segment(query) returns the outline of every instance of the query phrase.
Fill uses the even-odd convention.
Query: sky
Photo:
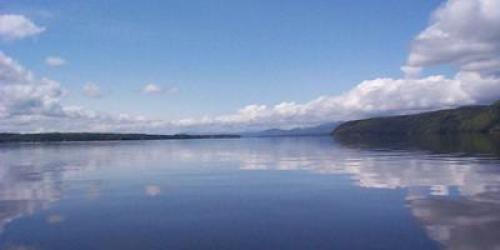
[[[93,131],[161,133],[240,131],[315,125],[327,122],[357,119],[381,115],[404,114],[472,104],[484,104],[500,98],[500,0],[359,1],[335,0],[285,1],[269,0],[197,1],[169,0],[129,1],[107,0],[65,1],[61,0],[17,1],[0,0],[0,132]]]

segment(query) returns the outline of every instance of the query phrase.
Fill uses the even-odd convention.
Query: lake
[[[500,160],[497,142],[482,138],[463,138],[459,140],[427,138],[415,141],[361,140],[337,141],[329,137],[300,137],[296,138],[259,138],[158,141],[88,142],[37,144],[0,144],[0,249],[46,249],[50,250],[109,249],[478,249],[500,249]]]

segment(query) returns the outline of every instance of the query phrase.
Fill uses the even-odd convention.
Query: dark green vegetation
[[[376,118],[346,122],[338,127],[333,131],[333,135],[337,137],[342,136],[384,136],[388,135],[407,136],[416,136],[437,134],[442,135],[473,134],[491,134],[500,135],[500,101],[498,101],[491,105],[485,105],[467,106],[454,109],[437,111],[418,114]]]
[[[222,138],[239,138],[239,135],[228,135],[224,134],[218,135],[189,135],[185,134],[167,135],[134,134],[104,133],[36,133],[30,134],[8,133],[0,133],[0,143],[11,142],[50,142],[73,141],[106,141],[129,140],[162,140],[185,139],[199,139]]]

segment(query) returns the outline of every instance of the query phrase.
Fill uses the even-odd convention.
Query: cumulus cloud
[[[57,82],[46,78],[39,79],[35,79],[32,73],[26,70],[11,58],[0,52],[0,118],[36,114],[41,114],[49,116],[59,116],[63,111],[58,102],[59,98],[63,95],[64,91]]]
[[[58,123],[62,130],[75,130],[74,124],[78,124],[79,130],[114,131],[180,132],[189,131],[225,132],[274,127],[285,127],[315,125],[324,122],[348,120],[381,115],[405,114],[470,104],[487,104],[500,97],[500,16],[500,2],[496,0],[449,0],[433,13],[429,26],[415,37],[406,63],[402,68],[409,78],[380,78],[363,81],[348,91],[339,95],[319,97],[307,103],[283,102],[272,106],[255,104],[244,107],[231,114],[167,121],[148,119],[142,116],[123,115],[112,115],[96,112],[79,107],[70,107],[61,105],[59,99],[64,92],[57,82],[47,79],[38,80],[11,59],[1,53],[0,60],[0,123],[6,123],[2,117],[12,117],[16,119],[17,124],[27,124],[26,128],[32,128],[34,123],[40,128],[54,127],[46,117],[58,117],[80,121],[78,122]],[[452,65],[456,67],[456,75],[449,77],[440,75],[420,76],[422,69],[435,65]],[[177,89],[164,87],[154,84],[146,84],[141,92],[148,95],[174,93]],[[89,92],[96,94],[98,87],[89,85]]]
[[[14,60],[0,51],[0,127],[3,132],[8,131],[19,131],[23,132],[42,131],[132,131],[144,131],[157,125],[157,121],[144,118],[143,116],[124,115],[112,115],[91,110],[80,107],[63,105],[60,101],[66,92],[57,81],[46,78],[36,78],[33,73],[26,69]]]
[[[150,83],[145,85],[142,90],[142,93],[147,95],[151,95],[170,94],[177,93],[178,91],[178,89],[174,87],[163,87],[156,84],[154,84]]]
[[[29,19],[22,15],[4,14],[6,15],[0,15],[0,39],[11,41],[12,40],[17,40],[36,35],[45,31],[45,28],[36,25]]]
[[[100,98],[104,96],[104,94],[100,87],[96,84],[92,82],[89,82],[85,84],[82,89],[85,96],[93,98]]]
[[[45,64],[52,67],[57,67],[62,66],[66,64],[66,60],[63,58],[55,56],[50,56],[45,59]]]
[[[273,106],[259,105],[250,105],[243,108],[234,114],[220,116],[211,118],[189,119],[178,121],[185,126],[213,126],[220,125],[237,127],[242,126],[261,128],[272,126],[292,126],[311,125],[334,120],[345,120],[361,118],[377,115],[412,113],[467,104],[475,104],[481,102],[490,102],[499,97],[500,89],[500,79],[492,77],[485,77],[473,72],[460,72],[452,79],[441,76],[433,76],[417,79],[403,79],[381,78],[362,82],[351,90],[341,95],[320,97],[305,104],[299,104],[292,102],[284,102]]]
[[[185,126],[201,124],[208,126],[218,124],[255,127],[312,125],[327,121],[356,119],[380,115],[404,114],[472,104],[484,104],[489,103],[500,97],[500,0],[449,0],[433,13],[428,27],[415,37],[407,62],[402,68],[407,77],[401,79],[385,78],[363,81],[348,92],[334,96],[324,96],[303,104],[292,102],[285,102],[272,106],[254,104],[241,109],[234,114],[196,119],[186,119],[179,122]],[[457,72],[452,78],[440,75],[428,76],[420,76],[424,68],[436,65],[451,65],[457,67]]]
[[[452,64],[460,69],[458,70],[478,72],[482,74],[500,74],[500,1],[496,0],[449,0],[433,13],[431,20],[430,25],[415,38],[413,42],[412,47],[407,63],[402,69],[407,73],[413,76],[423,68],[436,65],[445,64]]]

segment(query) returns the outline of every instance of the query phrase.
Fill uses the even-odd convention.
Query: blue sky
[[[228,113],[246,105],[256,103],[271,105],[284,101],[304,102],[321,95],[339,94],[363,80],[383,76],[401,76],[399,66],[404,63],[412,36],[426,26],[429,13],[442,1],[350,1],[344,0],[330,1],[192,1],[22,1],[5,1],[1,12],[23,14],[48,30],[35,38],[2,45],[4,51],[39,76],[47,76],[62,83],[70,92],[63,102],[114,112],[124,112],[165,119]],[[177,93],[157,96],[140,95],[140,89],[147,83],[179,88]],[[106,98],[92,99],[81,95],[81,87],[90,80],[108,92]],[[68,65],[54,69],[43,64],[45,57],[56,55],[65,59]]]
[[[275,0],[223,1],[158,1],[91,0],[81,1],[43,0],[37,1],[15,0],[0,0],[0,130],[44,131],[51,130],[147,131],[158,132],[196,130],[225,131],[277,127],[303,126],[382,115],[408,113],[469,104],[486,103],[500,97],[500,34],[500,4],[498,0],[355,1],[351,0],[279,1]]]

